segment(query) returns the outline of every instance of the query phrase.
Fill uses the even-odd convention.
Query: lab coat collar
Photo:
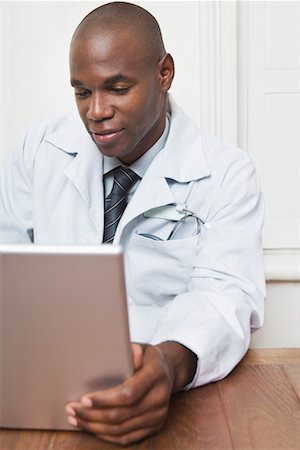
[[[169,178],[182,183],[201,179],[210,175],[210,170],[207,164],[203,147],[204,137],[196,126],[180,107],[176,104],[172,97],[169,97],[171,113],[171,124],[168,139],[163,152],[159,155],[161,160],[157,159],[158,165],[155,169],[166,178]]]
[[[87,151],[84,149],[92,147],[97,148],[87,131],[84,125],[77,112],[73,113],[61,119],[57,122],[58,126],[54,126],[54,128],[46,137],[46,141],[67,153],[74,155]]]
[[[58,128],[48,135],[45,140],[59,149],[74,156],[69,165],[64,169],[64,173],[74,185],[79,192],[87,208],[99,234],[101,236],[103,232],[103,217],[104,197],[102,177],[103,163],[103,157],[87,132],[81,120],[78,115],[74,114],[64,119],[60,120]]]
[[[121,219],[117,229],[114,242],[118,243],[124,227],[133,219],[151,209],[171,204],[175,204],[176,200],[168,184],[168,179],[172,179],[182,184],[182,196],[185,197],[189,189],[189,182],[198,180],[210,176],[210,171],[205,158],[203,146],[203,138],[195,125],[175,103],[172,99],[170,99],[171,115],[171,122],[168,139],[165,146],[152,162],[145,174],[138,188],[134,194]]]

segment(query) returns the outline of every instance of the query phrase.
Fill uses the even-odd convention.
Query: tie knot
[[[114,180],[112,192],[112,195],[118,195],[122,196],[127,195],[127,194],[130,189],[139,178],[139,176],[134,172],[130,169],[119,166],[119,167],[115,168],[114,171]]]

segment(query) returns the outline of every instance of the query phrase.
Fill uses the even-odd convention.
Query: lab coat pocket
[[[144,305],[149,305],[154,304],[163,305],[177,295],[186,291],[189,283],[192,271],[199,238],[199,235],[186,238],[163,241],[154,240],[136,233],[131,238],[128,248],[126,260],[127,290],[129,295],[135,304]]]

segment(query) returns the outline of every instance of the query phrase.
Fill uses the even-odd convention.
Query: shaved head
[[[72,38],[70,53],[70,80],[74,90],[78,110],[87,130],[102,154],[118,158],[125,164],[130,164],[152,147],[162,134],[165,127],[168,104],[168,92],[171,86],[174,74],[174,63],[171,55],[166,53],[158,23],[152,15],[141,7],[126,2],[114,2],[99,7],[87,15],[78,26]]]
[[[101,34],[102,36],[114,34],[118,36],[131,36],[141,45],[141,49],[146,58],[152,63],[157,63],[166,53],[159,25],[155,18],[147,11],[142,7],[126,2],[113,2],[101,6],[90,12],[80,23],[74,33],[71,46],[77,41],[85,38],[89,38]]]

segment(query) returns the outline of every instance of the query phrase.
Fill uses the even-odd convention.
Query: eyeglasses
[[[192,220],[194,222],[196,226],[195,230],[197,231],[192,233],[191,235],[199,235],[201,231],[201,225],[205,226],[205,222],[193,213],[191,211],[185,210],[185,214],[181,219],[176,222],[172,230],[166,239],[162,239],[161,237],[147,233],[140,233],[140,236],[143,236],[153,240],[160,241],[165,241],[172,240],[177,237],[179,232],[183,225],[188,223],[189,221],[189,225],[191,228],[192,224]]]

